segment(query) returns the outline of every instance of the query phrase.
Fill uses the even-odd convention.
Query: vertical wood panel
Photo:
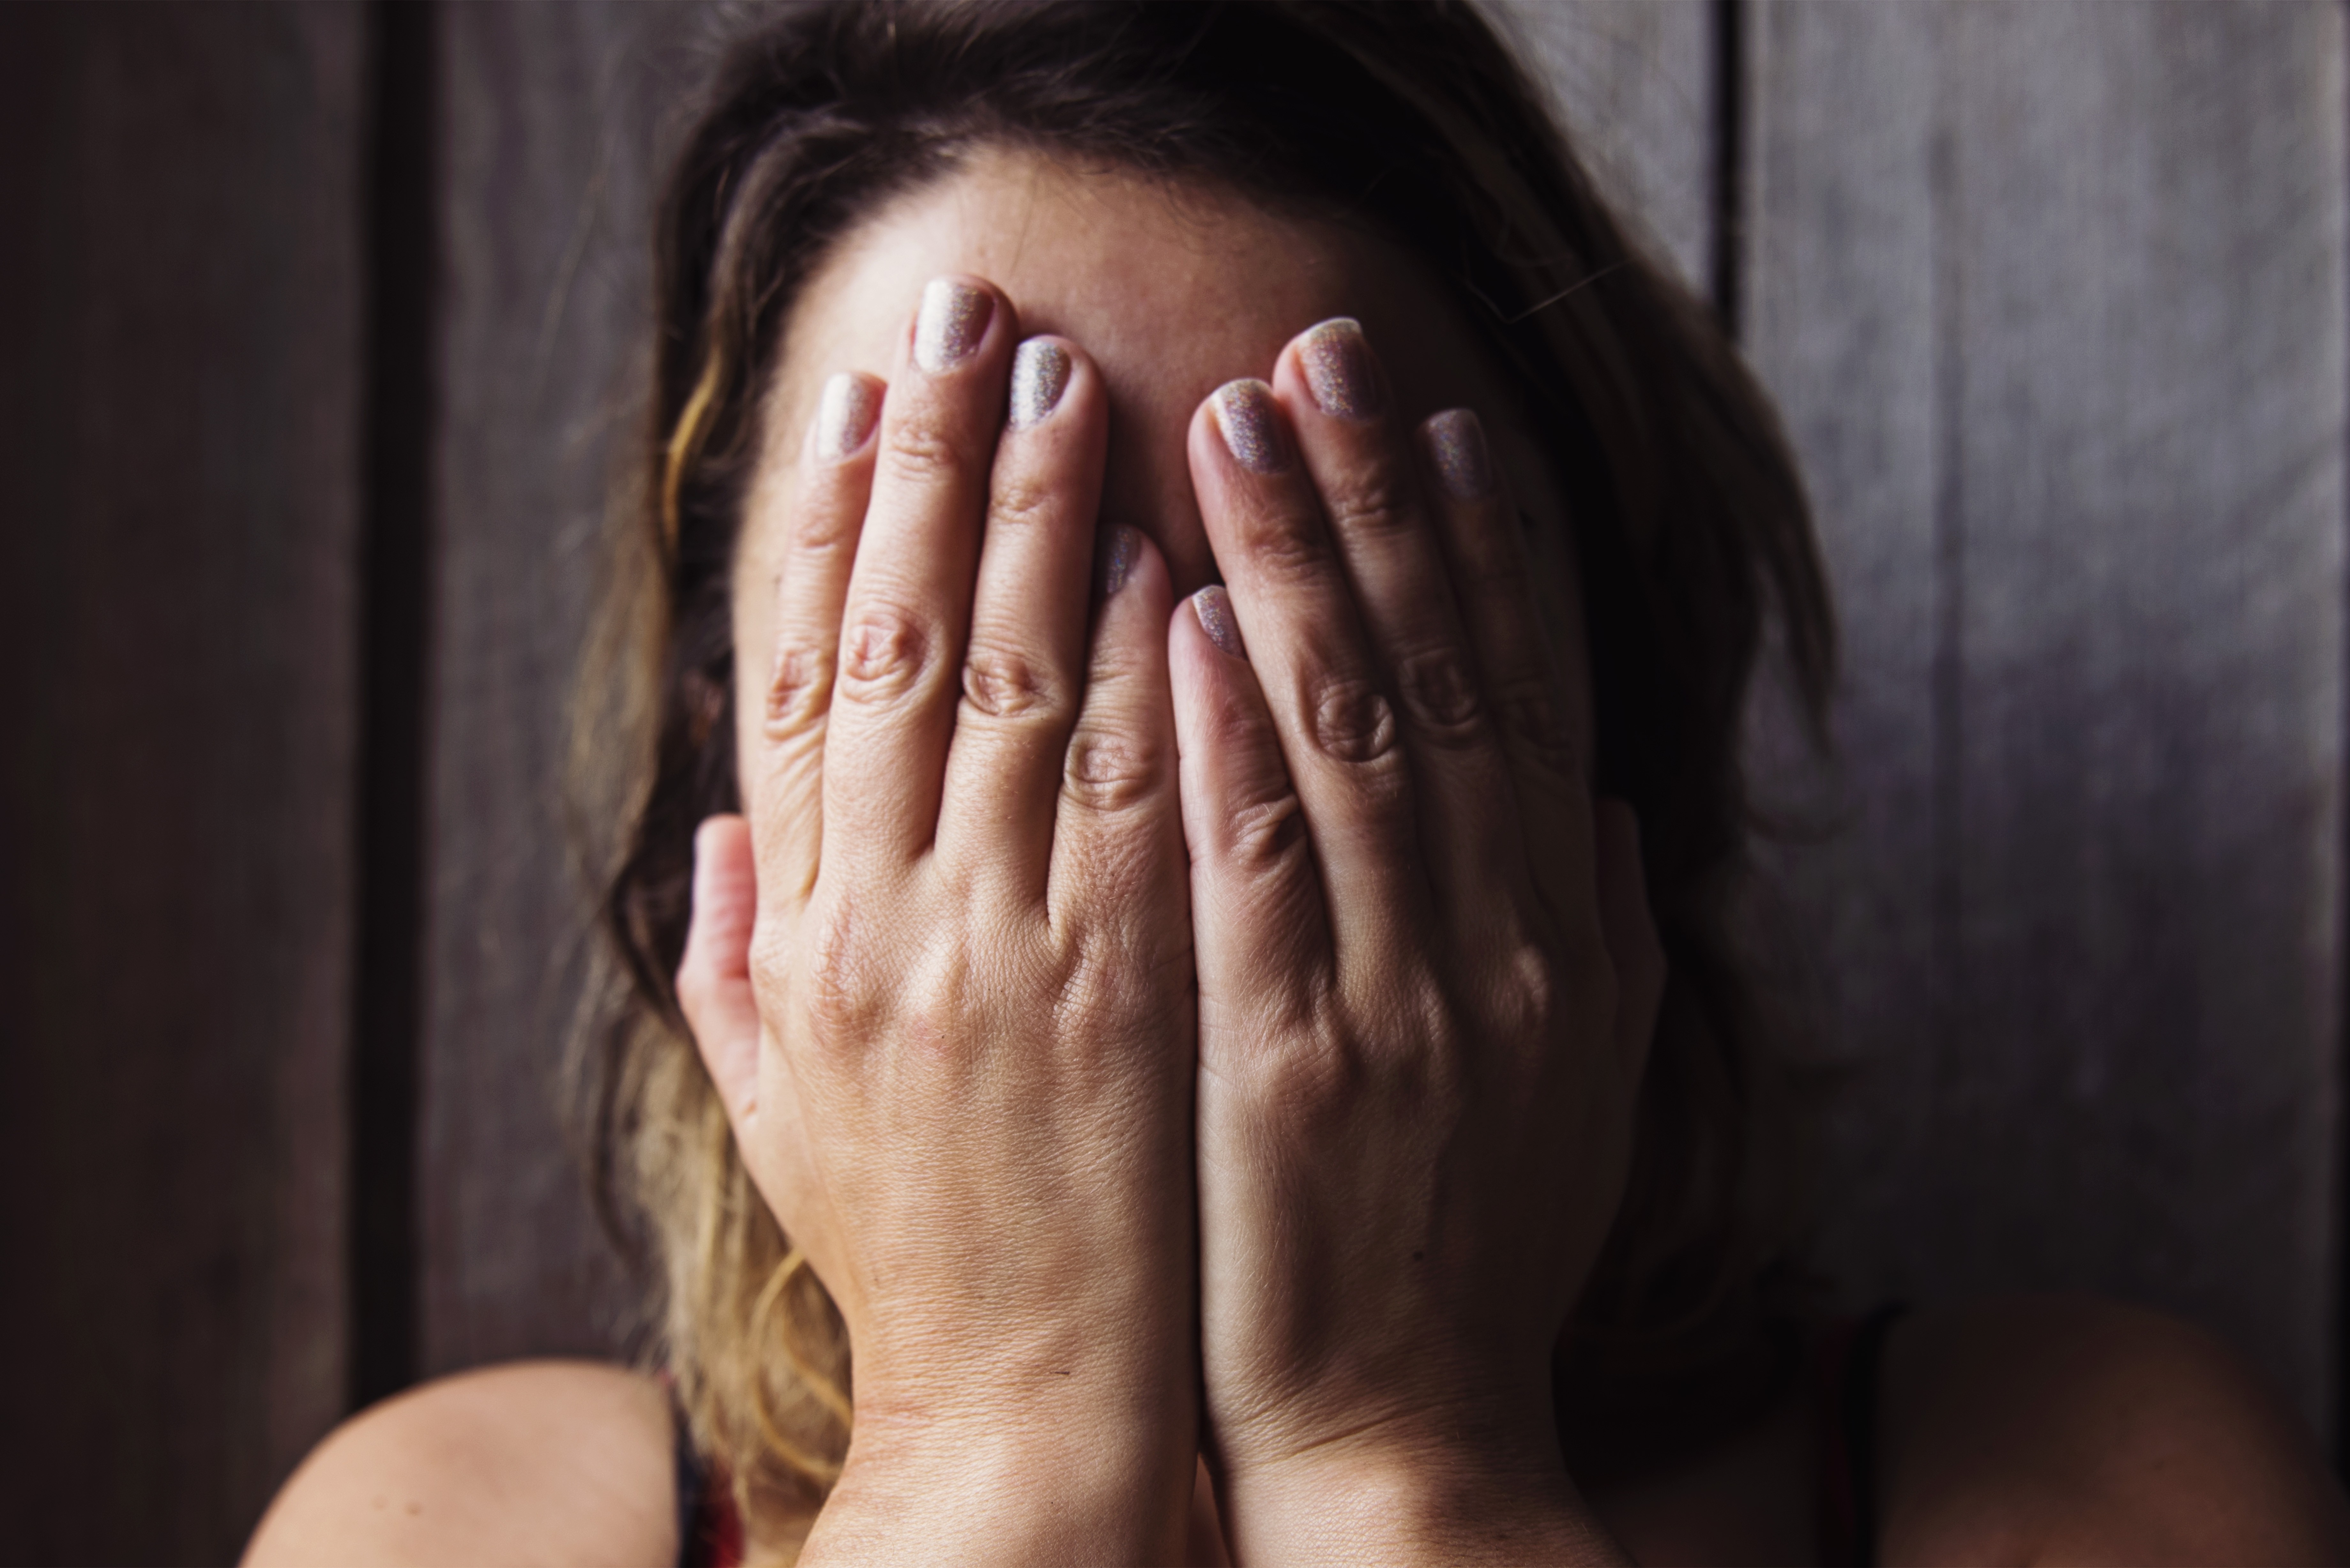
[[[2251,1351],[2315,1422],[2330,1403],[2339,1027],[2335,990],[2344,645],[2345,187],[2342,16],[2334,6],[1848,8],[1773,3],[1756,30],[1752,351],[1783,402],[1813,484],[1851,639],[1844,715],[1852,830],[1790,871],[1823,936],[1834,1025],[1867,1073],[1836,1123],[1828,1248],[1857,1292],[1932,1294],[2013,1286],[2088,1285],[2185,1310]]]
[[[556,1119],[556,1072],[580,979],[587,902],[570,865],[559,811],[568,694],[588,614],[612,445],[626,431],[628,380],[645,322],[653,128],[674,109],[676,43],[701,24],[700,7],[554,4],[447,7],[442,41],[443,183],[440,411],[422,1097],[422,1370],[428,1374],[524,1353],[610,1351],[628,1306]]]
[[[349,1007],[360,276],[360,15],[354,6],[11,7],[0,12],[0,466],[10,477],[0,548],[0,661],[10,733],[0,779],[0,981],[9,1088],[0,1096],[0,1330],[11,1359],[0,1416],[0,1561],[202,1563],[233,1558],[274,1486],[339,1413],[343,1386],[344,1057]]]

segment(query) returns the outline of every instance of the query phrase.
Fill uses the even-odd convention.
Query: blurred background
[[[0,6],[0,1562],[226,1561],[298,1456],[348,1410],[420,1378],[500,1356],[624,1350],[630,1315],[556,1126],[555,1075],[582,974],[585,919],[558,805],[566,690],[589,607],[611,443],[631,417],[652,181],[720,13],[709,5],[262,3]],[[1610,187],[1723,318],[1776,395],[1806,467],[1848,637],[1837,775],[1794,771],[1767,701],[1754,724],[1757,774],[1815,829],[1774,851],[1766,925],[1851,1085],[1831,1116],[1818,1242],[1852,1301],[2079,1285],[2169,1306],[2228,1336],[2330,1438],[2340,1408],[2345,457],[2345,37],[2339,5],[1534,0],[1501,7]]]

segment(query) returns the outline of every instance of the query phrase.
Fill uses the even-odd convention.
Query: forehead
[[[1215,576],[1191,492],[1183,443],[1192,410],[1217,386],[1238,376],[1269,376],[1279,348],[1300,330],[1334,315],[1357,316],[1383,358],[1409,419],[1465,404],[1504,424],[1509,392],[1477,354],[1446,293],[1399,248],[1327,220],[1275,213],[1225,189],[1165,182],[1015,151],[980,149],[955,172],[890,202],[845,239],[809,280],[787,325],[771,406],[767,449],[777,467],[795,457],[824,379],[843,369],[886,376],[897,339],[928,278],[956,271],[991,279],[1014,301],[1024,334],[1055,333],[1077,342],[1103,370],[1112,412],[1105,514],[1149,532],[1167,554],[1180,593]]]

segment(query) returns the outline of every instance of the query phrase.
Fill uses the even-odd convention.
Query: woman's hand
[[[855,1427],[844,1472],[808,1542],[806,1561],[1167,1560],[1178,1552],[1198,1441],[1192,1190],[1193,961],[1165,652],[1171,592],[1161,558],[1135,531],[1119,529],[1095,560],[1107,410],[1099,375],[1077,348],[1055,339],[1018,345],[1011,302],[977,280],[940,280],[903,341],[874,434],[878,385],[837,377],[791,482],[772,657],[738,656],[761,721],[743,729],[749,821],[715,819],[699,837],[694,918],[679,992],[754,1180],[841,1308],[855,1352]]]
[[[1616,1211],[1627,1163],[1633,1102],[1663,981],[1628,812],[1591,802],[1570,703],[1540,628],[1514,516],[1472,413],[1439,414],[1413,440],[1391,420],[1383,375],[1355,323],[1339,320],[1304,335],[1282,353],[1274,384],[1234,382],[1203,404],[1190,432],[1192,477],[1228,592],[1206,589],[1170,633],[1200,989],[1199,1162],[1203,1375],[1225,1521],[1238,1560],[1609,1560],[1614,1552],[1579,1505],[1555,1438],[1549,1374],[1553,1345]]]

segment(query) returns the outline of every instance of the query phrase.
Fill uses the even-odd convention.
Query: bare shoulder
[[[2350,1561],[2350,1511],[2303,1426],[2235,1355],[2206,1334],[2161,1314],[2086,1296],[2014,1297],[1918,1314],[1888,1342],[1881,1444],[1884,1562],[2313,1563]]]
[[[248,1568],[333,1562],[359,1568],[417,1564],[567,1564],[639,1568],[674,1563],[677,1553],[671,1419],[663,1391],[649,1377],[592,1363],[546,1361],[495,1366],[438,1380],[361,1412],[329,1435],[289,1479],[263,1520],[246,1552]]]

